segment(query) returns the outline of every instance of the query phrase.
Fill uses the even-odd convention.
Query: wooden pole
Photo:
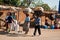
[[[1,27],[1,20],[0,22],[0,29]]]

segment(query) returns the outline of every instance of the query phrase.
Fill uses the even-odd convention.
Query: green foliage
[[[19,6],[20,4],[20,0],[0,0],[0,4],[8,5]]]
[[[3,0],[0,0],[0,5],[3,4]]]
[[[23,0],[22,4],[23,2],[23,4],[20,5],[27,6],[28,6],[28,4],[27,0]]]
[[[42,4],[41,7],[45,8],[43,9],[47,11],[50,10],[50,6],[49,8],[48,4]]]
[[[25,6],[26,2],[27,4],[26,0],[23,0],[22,4],[20,5]]]
[[[20,0],[11,0],[10,4],[11,2],[11,5],[15,6],[19,6],[20,4]]]
[[[38,3],[36,3],[31,1],[24,0],[21,2],[19,1],[21,0],[0,0],[0,6],[2,4],[6,5],[4,4],[15,6],[21,6],[28,7],[30,4],[32,2],[32,4],[36,5],[34,6],[40,6],[44,8],[44,10],[47,10],[45,11],[50,10],[50,8],[47,4],[43,4],[43,2],[41,0],[39,1],[38,2]],[[40,4],[39,2],[41,2],[42,4],[42,5],[39,5],[37,4],[39,3]]]
[[[24,6],[28,7],[31,3],[33,0],[22,0],[24,1],[20,4],[23,6]]]

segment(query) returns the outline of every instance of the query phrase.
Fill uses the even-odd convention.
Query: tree
[[[3,4],[3,0],[0,0],[0,5]]]
[[[31,3],[33,0],[23,0],[23,2],[21,2],[21,6],[25,6],[28,7]]]
[[[25,0],[23,0],[23,6],[25,6],[26,5],[27,7],[27,1]]]
[[[43,9],[47,11],[51,9],[50,8],[48,4],[42,4],[41,7],[45,8]]]
[[[20,0],[11,0],[11,5],[16,6],[20,6]]]
[[[31,8],[35,8],[36,6],[35,2],[30,2],[32,3],[28,6]]]
[[[42,0],[38,0],[36,4],[36,6],[39,6],[43,4],[44,2]]]
[[[20,0],[3,0],[4,4],[12,5],[15,6],[19,6],[20,4]]]

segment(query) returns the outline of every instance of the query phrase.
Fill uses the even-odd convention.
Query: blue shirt
[[[25,21],[28,22],[30,22],[30,17],[28,17],[30,16],[26,17]]]
[[[35,24],[39,24],[40,22],[40,18],[35,18]]]
[[[6,20],[8,23],[12,23],[12,17],[10,16],[9,15],[6,19]]]

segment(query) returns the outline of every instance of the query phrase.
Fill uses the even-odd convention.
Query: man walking
[[[36,16],[35,19],[35,29],[33,34],[35,37],[36,34],[37,29],[40,36],[41,35],[40,26],[40,20],[39,16]]]

